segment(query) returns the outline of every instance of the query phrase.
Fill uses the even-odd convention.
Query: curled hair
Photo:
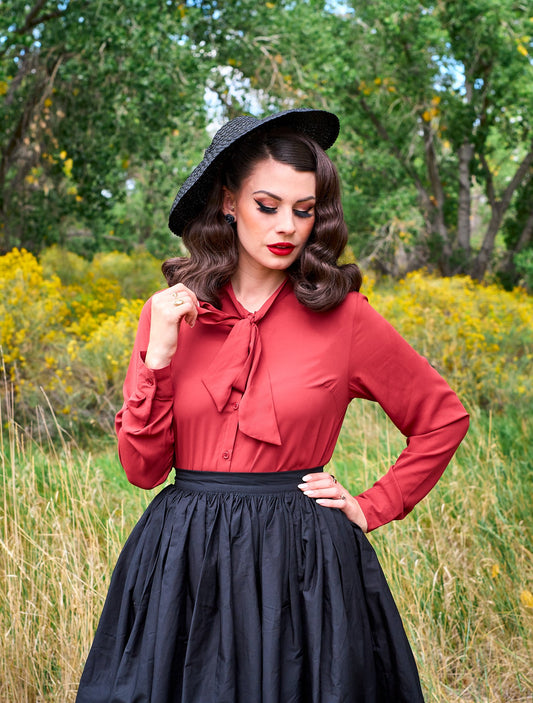
[[[188,224],[183,233],[183,241],[190,254],[188,258],[179,257],[165,261],[161,268],[170,286],[180,282],[194,290],[199,299],[220,306],[219,292],[238,268],[238,243],[235,227],[225,221],[222,210],[224,186],[236,193],[258,162],[270,158],[290,166],[296,170],[315,173],[316,189],[315,222],[310,236],[300,256],[287,270],[297,299],[308,308],[323,312],[340,304],[349,292],[361,288],[361,273],[355,264],[338,265],[337,261],[347,243],[347,230],[341,205],[339,177],[336,168],[322,149],[309,137],[284,129],[271,129],[253,133],[242,139],[218,169],[206,206],[195,219]]]

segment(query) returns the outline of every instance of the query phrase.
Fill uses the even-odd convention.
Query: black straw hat
[[[180,236],[186,224],[196,217],[205,205],[216,173],[216,168],[227,153],[240,139],[264,126],[288,127],[298,133],[304,134],[312,138],[326,151],[335,141],[339,132],[339,121],[336,115],[327,111],[301,108],[277,113],[261,119],[250,116],[242,116],[229,121],[219,129],[205,152],[203,160],[193,171],[180,188],[170,211],[169,228],[175,234]]]

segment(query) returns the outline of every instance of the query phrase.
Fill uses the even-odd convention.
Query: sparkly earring
[[[233,215],[228,213],[224,217],[226,221],[228,224],[233,225],[235,222],[236,221],[234,216]]]

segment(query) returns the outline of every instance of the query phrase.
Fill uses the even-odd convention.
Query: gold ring
[[[182,305],[184,301],[181,299],[176,299],[174,302],[174,306],[178,306]]]
[[[337,480],[335,476],[334,475],[330,475],[331,479],[332,479],[334,484],[337,483]]]
[[[341,494],[340,500],[346,501],[344,500],[346,500],[346,496],[343,494],[342,496]]]

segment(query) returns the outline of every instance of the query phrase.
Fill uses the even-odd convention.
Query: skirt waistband
[[[271,472],[230,472],[208,471],[196,471],[180,469],[175,469],[175,486],[183,489],[204,492],[232,492],[252,494],[266,494],[280,492],[285,492],[291,489],[298,490],[298,484],[302,482],[303,477],[308,474],[323,471],[323,466],[293,471]]]

